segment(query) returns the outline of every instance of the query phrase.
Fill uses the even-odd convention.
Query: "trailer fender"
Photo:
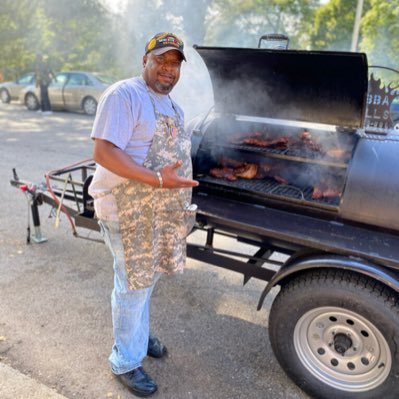
[[[284,284],[284,281],[305,270],[325,268],[334,269],[343,269],[352,271],[372,278],[384,284],[399,293],[399,273],[385,267],[370,262],[360,258],[350,257],[346,257],[331,255],[311,255],[313,256],[301,257],[288,260],[281,268],[269,281],[261,295],[258,303],[257,310],[260,310],[267,295],[274,286]]]

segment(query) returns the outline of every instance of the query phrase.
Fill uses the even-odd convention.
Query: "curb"
[[[59,394],[54,390],[43,384],[21,373],[17,370],[3,363],[0,363],[0,395],[1,399],[69,399],[64,396]]]

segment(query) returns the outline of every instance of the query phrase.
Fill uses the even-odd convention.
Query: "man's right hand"
[[[163,188],[178,188],[195,187],[199,185],[198,181],[182,177],[177,174],[177,169],[181,167],[183,163],[180,159],[173,164],[167,165],[160,170],[163,182]]]
[[[101,139],[95,139],[94,146],[93,157],[94,161],[119,176],[138,181],[150,185],[156,189],[160,186],[158,177],[154,171],[134,162],[127,153],[122,150],[109,141]],[[177,170],[184,163],[180,160],[173,164],[167,165],[160,170],[163,184],[162,185],[163,188],[182,188],[198,186],[200,182],[182,177],[177,174]]]

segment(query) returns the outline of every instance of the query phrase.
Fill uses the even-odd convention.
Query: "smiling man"
[[[109,361],[113,373],[137,396],[149,396],[157,390],[157,385],[143,369],[142,362],[146,355],[158,358],[165,356],[167,351],[161,341],[149,332],[149,305],[152,291],[161,274],[183,272],[186,256],[186,237],[192,229],[195,219],[195,207],[191,203],[191,189],[199,183],[192,180],[191,151],[191,138],[184,130],[184,118],[182,109],[168,96],[179,79],[181,64],[185,59],[183,42],[174,34],[165,32],[156,35],[148,41],[143,58],[143,69],[142,76],[120,81],[106,90],[99,104],[91,136],[94,141],[94,158],[97,166],[89,191],[94,199],[95,210],[106,242],[114,258],[114,287],[111,300],[112,308],[114,342]]]

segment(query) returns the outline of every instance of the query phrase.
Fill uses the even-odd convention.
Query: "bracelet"
[[[163,188],[163,179],[161,174],[160,171],[157,171],[156,174],[158,178],[159,182],[159,188]]]

